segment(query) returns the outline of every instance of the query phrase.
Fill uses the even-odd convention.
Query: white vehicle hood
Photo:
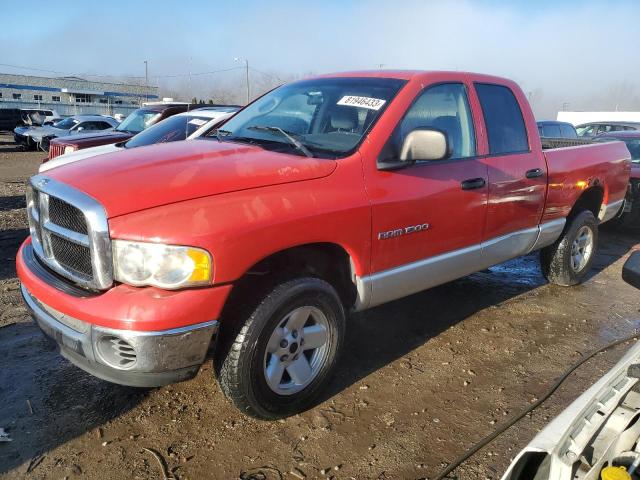
[[[543,480],[598,480],[603,467],[607,464],[612,465],[613,460],[632,450],[640,438],[640,422],[636,422],[640,415],[640,394],[633,389],[639,380],[627,374],[629,366],[640,363],[640,341],[632,346],[622,359],[606,374],[545,427],[518,455],[510,465],[502,480],[538,479]]]
[[[40,173],[48,170],[72,163],[89,158],[104,154],[118,151],[122,149],[114,144],[108,144],[80,150],[59,156],[51,160],[40,165],[39,170]]]

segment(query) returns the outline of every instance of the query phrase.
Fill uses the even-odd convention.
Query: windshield
[[[63,129],[65,130],[69,130],[79,123],[78,121],[72,118],[66,118],[55,124],[55,128]]]
[[[218,130],[208,135],[223,141],[234,141],[255,144],[265,148],[301,155],[307,150],[315,156],[334,158],[343,157],[355,150],[371,127],[404,84],[403,80],[380,78],[326,78],[303,81],[283,86],[267,94],[235,115]]]
[[[138,133],[143,131],[155,122],[161,114],[155,111],[139,109],[133,112],[118,125],[115,130],[133,133]]]
[[[210,118],[204,116],[176,115],[166,119],[138,134],[125,143],[124,148],[132,148],[159,143],[178,141],[184,140],[190,135],[210,120]]]

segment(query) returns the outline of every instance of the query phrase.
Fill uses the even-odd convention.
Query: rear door
[[[524,98],[519,99],[510,88],[504,85],[484,83],[476,83],[475,88],[483,113],[489,152],[485,162],[488,168],[488,198],[487,219],[483,240],[485,246],[483,253],[489,263],[495,263],[527,253],[538,236],[538,226],[543,212],[547,183],[546,163],[539,149],[531,149],[531,141],[537,140],[529,136],[523,114],[522,102],[527,102]]]
[[[367,174],[366,182],[372,204],[372,272],[379,272],[373,275],[373,304],[379,304],[463,276],[476,270],[480,256],[480,246],[485,219],[487,200],[487,170],[482,160],[478,158],[473,113],[469,102],[467,85],[463,83],[445,83],[427,87],[420,92],[382,150],[379,160],[397,159],[403,142],[408,133],[417,128],[437,129],[446,133],[452,149],[452,156],[446,160],[434,161],[419,161],[400,170],[376,170]]]

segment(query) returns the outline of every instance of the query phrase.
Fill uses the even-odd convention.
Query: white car
[[[632,480],[640,477],[640,344],[638,341],[614,367],[544,428],[537,435],[517,456],[501,480]],[[623,268],[623,279],[636,288],[640,288],[640,251],[631,255]]]
[[[200,137],[207,132],[214,126],[232,115],[240,108],[234,107],[205,107],[174,115],[156,124],[137,134],[125,142],[98,146],[64,154],[42,164],[38,171],[42,172],[99,155],[116,152],[125,148],[134,148],[159,143],[188,140]]]

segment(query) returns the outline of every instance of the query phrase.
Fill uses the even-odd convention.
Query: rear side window
[[[524,152],[529,150],[528,141],[525,125],[521,110],[513,93],[510,89],[502,85],[484,84],[476,84],[476,89],[481,104],[486,126],[491,154],[499,154]]]

